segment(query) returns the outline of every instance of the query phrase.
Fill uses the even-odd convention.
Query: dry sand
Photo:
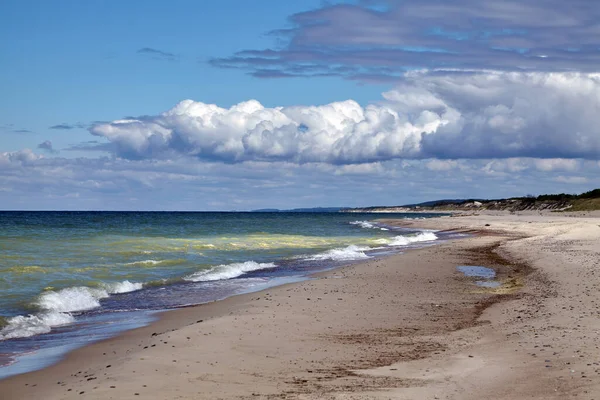
[[[477,235],[381,260],[374,260],[317,275],[315,279],[164,314],[160,322],[78,350],[53,367],[0,381],[0,399],[228,399],[259,398],[322,399],[562,399],[567,398],[600,399],[600,296],[598,292],[600,257],[600,218],[535,215],[469,215],[405,222],[410,225],[428,228],[463,230]],[[482,289],[456,271],[457,265],[481,265],[495,269],[503,285],[497,289]]]

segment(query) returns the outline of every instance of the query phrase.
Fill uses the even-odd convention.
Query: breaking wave
[[[50,332],[51,328],[55,326],[65,325],[73,322],[74,318],[70,314],[57,312],[46,312],[35,315],[11,317],[7,320],[7,324],[0,332],[0,340],[16,338],[22,338]]]
[[[85,287],[73,287],[55,291],[49,291],[41,294],[35,303],[40,309],[65,313],[89,310],[100,306],[99,300],[109,296],[108,292],[103,289],[97,289]]]
[[[410,235],[402,236],[404,235],[397,236],[391,239],[387,246],[405,246],[416,242],[433,241],[439,238],[432,232],[421,232],[415,235]]]
[[[325,260],[344,261],[357,260],[369,258],[370,257],[363,252],[372,248],[366,247],[362,247],[354,245],[351,245],[345,248],[333,249],[320,254],[315,255],[308,258],[310,260]]]
[[[367,221],[355,221],[348,223],[352,225],[357,225],[363,228],[369,229],[376,228],[373,224]]]
[[[200,271],[184,277],[184,280],[196,282],[207,281],[212,281],[230,279],[237,277],[245,273],[257,270],[271,268],[275,268],[277,264],[271,263],[259,263],[252,261],[247,261],[242,263],[224,264],[206,270]]]
[[[174,265],[185,263],[186,259],[175,259],[159,260],[149,259],[147,260],[135,261],[122,264],[127,266],[142,267],[167,266]]]
[[[127,281],[103,284],[101,288],[77,287],[66,288],[58,291],[48,291],[41,294],[34,303],[42,312],[26,316],[17,316],[6,319],[6,325],[0,331],[0,340],[23,337],[27,337],[50,332],[53,327],[69,324],[74,321],[73,313],[94,309],[100,306],[100,300],[108,297],[112,294],[132,292],[142,288],[143,284]]]
[[[390,229],[378,226],[377,225],[367,221],[355,221],[348,223],[352,225],[357,225],[363,228],[368,229],[379,229],[384,231],[388,231]]]
[[[387,247],[405,246],[414,243],[419,242],[434,241],[438,237],[432,232],[420,232],[415,235],[400,235],[388,239],[384,238],[376,240],[375,243],[385,245],[382,247],[364,247],[353,245],[342,248],[333,249],[313,256],[308,257],[305,259],[319,261],[325,260],[342,261],[349,261],[367,259],[371,257],[365,251],[381,249]],[[366,221],[355,221],[350,223],[367,228],[372,228],[386,230],[386,228],[381,228]]]
[[[126,281],[113,283],[108,283],[103,285],[104,289],[110,294],[118,294],[127,293],[143,289],[143,283],[131,282],[127,280]]]

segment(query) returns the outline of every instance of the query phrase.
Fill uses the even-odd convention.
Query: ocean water
[[[374,214],[316,213],[224,213],[130,212],[0,212],[0,378],[43,367],[56,361],[69,350],[93,341],[109,337],[120,331],[149,323],[159,311],[211,301],[292,281],[306,279],[311,273],[358,261],[401,251],[407,247],[429,245],[443,237],[440,233],[402,229],[373,223]],[[427,214],[386,214],[386,218],[428,218]]]

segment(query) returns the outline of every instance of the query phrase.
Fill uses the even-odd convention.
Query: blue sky
[[[233,1],[4,1],[0,3],[0,209],[167,209],[206,210],[397,204],[440,198],[510,196],[558,191],[577,192],[600,186],[600,150],[600,78],[597,73],[600,57],[600,8],[582,0],[509,1],[495,4],[461,0],[450,3],[435,1]]]
[[[242,49],[267,46],[271,41],[265,34],[286,24],[286,17],[302,9],[319,6],[319,1],[287,2],[266,0],[259,2],[225,0],[217,2],[177,1],[173,3],[153,0],[141,2],[129,1],[4,1],[0,6],[0,51],[2,55],[0,83],[4,95],[0,97],[0,125],[14,124],[15,130],[30,130],[34,134],[14,135],[2,143],[4,151],[13,151],[37,145],[36,140],[50,139],[56,147],[64,147],[77,141],[72,132],[53,132],[50,127],[64,123],[72,124],[114,119],[129,115],[157,114],[171,107],[181,100],[189,98],[226,106],[251,98],[256,98],[266,105],[309,104],[332,101],[359,96],[364,102],[382,90],[374,87],[361,87],[355,83],[334,79],[322,80],[327,89],[296,80],[257,80],[242,72],[212,67],[207,62],[210,58],[227,56]],[[138,52],[145,47],[174,54],[171,60]]]

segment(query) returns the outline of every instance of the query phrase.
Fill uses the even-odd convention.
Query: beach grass
[[[577,199],[572,202],[572,207],[564,211],[589,211],[600,210],[600,198],[590,198],[588,199]]]

